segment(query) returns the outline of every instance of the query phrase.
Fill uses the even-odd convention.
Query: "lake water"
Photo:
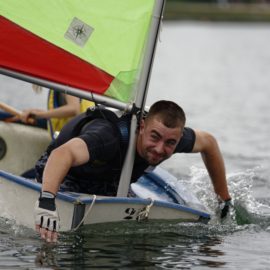
[[[270,49],[270,24],[236,24],[220,23],[164,22],[154,64],[147,102],[148,106],[158,99],[169,99],[178,102],[187,113],[187,126],[208,131],[214,134],[218,140],[226,165],[229,188],[235,204],[235,211],[229,220],[221,224],[215,215],[216,203],[210,182],[200,157],[195,154],[177,155],[162,165],[167,169],[193,189],[212,214],[214,219],[208,225],[192,224],[154,224],[156,223],[96,226],[73,233],[62,234],[58,245],[52,246],[44,244],[33,231],[14,225],[12,221],[0,220],[0,269],[191,269],[270,269],[270,199],[270,144],[269,140],[270,128]],[[45,107],[46,99],[46,89],[39,95],[34,94],[29,84],[17,81],[0,75],[0,100],[20,109],[31,107]]]

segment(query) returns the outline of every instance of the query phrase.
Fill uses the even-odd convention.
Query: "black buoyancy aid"
[[[100,107],[96,107],[88,110],[84,115],[76,124],[70,135],[73,137],[79,136],[80,133],[83,132],[83,128],[90,122],[95,119],[105,119],[112,123],[115,127],[118,132],[120,143],[120,152],[119,161],[115,160],[111,163],[102,163],[100,167],[98,161],[97,164],[87,165],[83,165],[79,167],[71,169],[69,173],[66,178],[66,180],[70,180],[74,183],[75,182],[80,185],[80,190],[88,190],[88,192],[98,194],[106,194],[115,195],[117,188],[119,180],[115,175],[118,175],[117,171],[121,172],[121,168],[127,151],[129,140],[130,128],[130,124],[131,114],[125,114],[119,118],[113,111]],[[79,177],[79,178],[75,176],[79,170],[79,172],[83,172],[89,177]],[[115,163],[118,164],[115,168]],[[74,176],[76,179],[75,181]]]
[[[115,160],[118,164],[115,172],[119,170],[120,171],[128,148],[130,131],[130,125],[131,121],[132,113],[128,113],[123,115],[119,117],[112,111],[99,106],[87,110],[84,114],[80,115],[73,128],[70,132],[68,137],[73,138],[79,136],[85,126],[90,122],[95,119],[106,119],[114,125],[118,131],[120,142],[120,153],[121,157],[119,163]],[[89,192],[98,194],[100,192],[103,194],[114,194],[116,193],[119,180],[115,179],[117,178],[112,179],[112,183],[108,183],[108,181],[103,181],[101,182],[99,178],[96,182],[95,178],[92,178],[90,183],[87,178],[85,179],[79,177],[79,180],[76,176],[76,168],[70,170],[70,172],[65,179],[77,183],[82,187],[87,187],[89,182],[92,188]],[[110,177],[112,174],[110,168],[111,164],[105,164],[101,168],[94,166],[89,167],[86,165],[82,165],[82,167],[78,168],[78,171],[83,172],[83,171],[88,175],[92,174],[98,176],[100,171],[101,175],[104,171],[108,171]],[[59,146],[55,140],[47,150],[47,155],[37,163],[36,170],[39,171],[40,179],[45,165],[48,157],[53,149]],[[100,191],[98,192],[96,191],[100,189],[99,184],[102,184],[104,188],[101,189],[105,192]],[[107,184],[114,187],[105,187]],[[98,185],[97,189],[93,187],[97,184]]]
[[[84,117],[82,117],[76,125],[71,134],[71,137],[77,137],[80,133],[84,126],[92,120],[100,118],[103,119],[107,120],[115,125],[115,126],[119,132],[119,136],[122,148],[125,149],[127,148],[129,142],[130,128],[130,124],[131,114],[129,113],[125,114],[120,117],[119,117],[112,111],[103,107],[99,106],[94,106],[96,107],[89,108],[86,112]]]

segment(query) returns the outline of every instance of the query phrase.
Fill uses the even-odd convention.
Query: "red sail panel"
[[[88,91],[92,91],[99,94],[103,94],[107,89],[111,83],[114,77],[107,73],[81,59],[35,35],[1,16],[0,17],[0,65],[2,68],[6,68],[44,79],[82,89]]]

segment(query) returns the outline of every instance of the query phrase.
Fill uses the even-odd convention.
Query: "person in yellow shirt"
[[[39,109],[29,109],[23,110],[21,114],[20,119],[23,123],[29,123],[31,118],[39,119],[42,118],[47,120],[47,128],[52,138],[55,138],[55,135],[59,133],[62,128],[70,119],[83,112],[87,110],[88,107],[94,106],[94,102],[93,102],[63,93],[58,92],[53,90],[49,90],[47,110]],[[39,85],[32,85],[34,92],[40,92],[42,89]]]

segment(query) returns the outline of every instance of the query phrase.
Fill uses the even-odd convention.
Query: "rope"
[[[90,213],[93,207],[97,196],[95,195],[93,195],[92,203],[91,204],[89,208],[86,212],[84,216],[80,222],[76,227],[72,229],[72,231],[76,231],[82,224],[86,218]]]
[[[148,217],[150,212],[150,210],[154,203],[154,200],[151,198],[147,198],[151,200],[150,204],[148,205],[143,209],[142,210],[138,215],[137,217],[137,221],[140,222],[141,220],[145,220],[149,218]]]
[[[140,222],[140,221],[148,219],[149,214],[152,206],[153,206],[154,202],[155,201],[151,198],[147,198],[151,200],[150,204],[148,205],[144,208],[141,211],[138,215],[137,217],[137,221]],[[95,203],[97,197],[98,196],[94,195],[93,196],[92,202],[89,208],[80,222],[76,227],[72,229],[72,231],[76,231],[82,224],[84,222],[86,218],[90,213]]]

